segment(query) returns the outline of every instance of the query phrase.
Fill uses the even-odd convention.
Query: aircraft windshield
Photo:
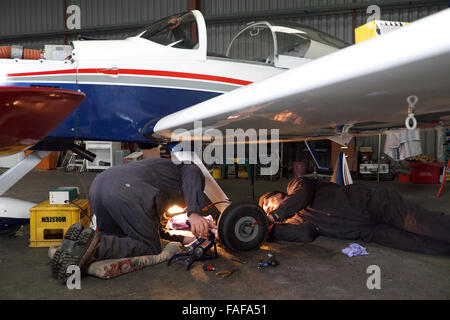
[[[274,42],[272,33],[268,24],[264,22],[256,23],[251,26],[246,28],[238,33],[232,41],[227,51],[226,55],[228,58],[252,61],[255,61],[272,64],[274,61]]]
[[[232,40],[227,50],[226,55],[228,58],[262,62],[270,64],[276,63],[277,59],[280,55],[301,58],[313,59],[330,53],[347,46],[348,44],[338,39],[321,32],[298,24],[293,22],[263,21],[251,24],[239,32]]]
[[[276,34],[278,54],[304,58],[312,51],[312,43],[318,43],[323,54],[319,52],[315,52],[311,58],[316,58],[330,52],[330,50],[343,48],[347,46],[345,42],[319,31],[302,26],[295,23],[283,22],[272,22],[271,30]]]
[[[198,35],[196,19],[192,12],[183,13],[174,15],[160,20],[152,24],[143,31],[140,32],[138,36],[159,44],[176,48],[189,49],[196,49],[198,46]]]

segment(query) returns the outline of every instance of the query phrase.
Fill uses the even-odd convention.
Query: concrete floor
[[[359,243],[366,247],[369,255],[349,258],[340,251],[349,245],[349,241],[320,237],[311,243],[303,244],[283,242],[267,243],[260,249],[233,255],[249,263],[242,265],[229,259],[234,256],[219,246],[220,257],[212,263],[220,270],[233,268],[239,270],[228,278],[219,278],[213,273],[203,271],[201,262],[195,265],[191,271],[185,271],[184,266],[177,264],[169,266],[163,263],[110,280],[103,280],[90,276],[82,278],[81,290],[70,290],[52,278],[46,248],[29,248],[29,229],[27,226],[23,235],[0,240],[0,299],[160,299],[288,299],[450,299],[450,257],[431,256],[400,251],[373,244]],[[32,171],[4,195],[38,203],[48,198],[48,190],[59,186],[78,185],[83,193],[87,193],[91,183],[97,173],[66,173],[59,171]],[[450,184],[446,186],[440,199],[435,198],[439,185],[418,185],[381,182],[398,191],[406,198],[432,210],[450,213]],[[231,199],[251,199],[250,182],[241,178],[218,181]],[[378,265],[381,271],[381,289],[368,290],[366,283],[369,276],[366,269],[371,265]],[[275,181],[256,181],[256,194],[275,189],[284,189],[288,180],[283,179]],[[278,267],[258,270],[258,259],[264,257],[270,249],[281,263]]]

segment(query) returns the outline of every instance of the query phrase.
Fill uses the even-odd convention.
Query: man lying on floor
[[[352,184],[344,187],[334,183],[302,178],[293,179],[288,185],[286,194],[280,191],[268,192],[260,197],[259,204],[268,215],[269,221],[273,226],[270,237],[275,240],[279,240],[299,242],[311,242],[319,235],[348,240],[361,240],[367,242],[373,242],[386,246],[403,250],[429,254],[450,255],[450,214],[430,211],[404,199],[396,192],[381,186]]]

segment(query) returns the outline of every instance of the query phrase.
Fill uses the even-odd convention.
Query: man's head
[[[281,203],[282,199],[285,197],[285,193],[284,193],[280,191],[272,191],[264,194],[259,198],[259,206],[267,213],[269,213],[278,208],[278,207]]]
[[[180,19],[179,19],[176,17],[171,17],[168,22],[169,25],[171,30],[172,30],[176,28],[180,25]]]

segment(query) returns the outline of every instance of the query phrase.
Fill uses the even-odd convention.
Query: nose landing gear
[[[252,202],[233,202],[226,208],[219,218],[218,223],[218,233],[221,243],[229,249],[235,251],[246,251],[260,247],[268,235],[269,225],[267,217],[264,211],[257,205]]]

